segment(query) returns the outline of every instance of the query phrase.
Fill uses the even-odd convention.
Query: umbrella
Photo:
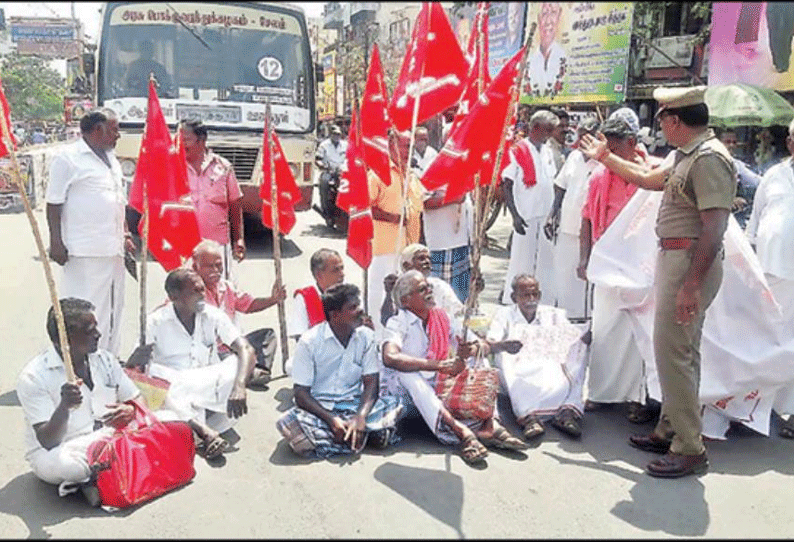
[[[705,91],[705,101],[709,109],[709,125],[721,128],[728,128],[746,126],[768,127],[774,125],[787,126],[794,117],[794,107],[773,89],[764,88],[746,84],[737,83],[712,86]]]

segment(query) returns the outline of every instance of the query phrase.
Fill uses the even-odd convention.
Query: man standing
[[[754,205],[746,231],[749,240],[755,249],[771,290],[782,311],[783,321],[791,323],[794,319],[794,161],[790,157],[766,171],[755,195]],[[794,396],[794,385],[781,390],[773,405],[778,414],[789,415],[788,420],[779,428],[779,434],[786,438],[794,438]],[[794,155],[794,121],[791,122],[786,144],[790,154]]]
[[[567,135],[570,129],[568,113],[562,109],[554,109],[552,112],[558,117],[559,122],[555,127],[551,137],[546,141],[544,152],[549,152],[553,167],[553,173],[552,177],[556,177],[563,165],[570,151],[566,143]]]
[[[185,152],[188,178],[200,236],[204,239],[210,239],[219,243],[224,247],[224,279],[235,281],[231,269],[232,259],[242,261],[245,256],[245,248],[241,202],[243,195],[230,162],[207,148],[208,131],[201,121],[182,120],[180,124]]]
[[[314,327],[302,336],[295,351],[293,373],[295,406],[278,420],[277,427],[293,450],[301,456],[326,457],[337,454],[354,454],[360,452],[367,442],[381,449],[393,442],[396,422],[403,408],[399,398],[391,396],[379,398],[379,369],[377,344],[372,330],[362,325],[363,313],[359,301],[359,288],[349,284],[335,284],[322,294],[322,303],[326,321]]]
[[[734,163],[737,173],[737,192],[732,209],[734,216],[741,227],[745,228],[753,208],[754,195],[761,181],[761,177],[750,169],[743,161],[735,157],[736,149],[738,145],[736,133],[732,130],[725,130],[720,134],[719,139],[725,146],[733,157]]]
[[[50,168],[50,179],[47,189],[47,219],[50,237],[50,257],[63,268],[60,294],[64,296],[88,300],[94,305],[101,335],[99,347],[117,355],[120,347],[121,318],[124,299],[124,251],[135,251],[135,246],[127,229],[125,218],[126,199],[122,182],[121,167],[113,152],[119,136],[118,121],[111,109],[100,109],[87,114],[80,120],[81,138],[66,147],[64,152],[54,158]]]
[[[699,398],[700,370],[700,342],[705,312],[715,297],[722,279],[722,241],[736,189],[735,169],[729,152],[708,127],[708,108],[704,101],[705,86],[682,88],[656,88],[654,98],[661,104],[657,117],[666,140],[678,148],[671,165],[651,170],[619,158],[607,148],[605,140],[583,139],[583,153],[597,159],[624,179],[647,189],[664,191],[657,219],[656,232],[661,241],[656,270],[656,302],[653,343],[663,400],[660,420],[652,434],[630,436],[631,445],[640,449],[665,455],[647,466],[648,474],[659,477],[679,477],[708,470],[708,461],[701,433],[702,423]]]
[[[511,148],[509,165],[502,172],[505,203],[512,216],[514,230],[511,245],[511,253],[502,298],[502,304],[511,304],[511,284],[513,277],[520,273],[527,273],[538,278],[539,282],[547,289],[549,305],[556,305],[556,290],[553,269],[553,258],[552,243],[542,235],[541,231],[546,214],[552,203],[553,197],[552,178],[546,164],[541,158],[541,147],[548,140],[559,121],[558,117],[547,110],[540,110],[533,114],[529,122],[529,134],[527,139],[520,141]]]
[[[423,208],[422,199],[422,187],[415,175],[408,169],[409,134],[391,131],[389,138],[391,184],[387,185],[370,170],[368,174],[369,191],[373,224],[373,256],[368,275],[368,289],[369,293],[367,315],[378,315],[383,301],[383,281],[386,275],[398,271],[398,254],[406,245],[418,242],[420,233],[420,218]],[[375,323],[376,333],[383,328],[378,319]],[[400,225],[401,211],[403,220],[402,229]],[[403,190],[407,180],[409,189]]]

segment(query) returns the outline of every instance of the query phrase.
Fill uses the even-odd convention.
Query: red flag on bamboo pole
[[[184,201],[190,192],[187,176],[184,152],[179,133],[173,141],[161,109],[154,81],[150,80],[147,117],[134,178],[130,191],[129,204],[143,215],[148,214],[149,222],[147,245],[152,254],[167,272],[183,264],[200,240],[195,212],[191,203]],[[147,190],[148,212],[144,200],[144,182]],[[140,221],[139,228],[141,235],[144,220]]]
[[[489,45],[488,32],[488,2],[480,2],[474,19],[472,31],[470,35],[467,50],[467,58],[470,62],[470,66],[466,80],[453,124],[460,123],[470,111],[478,97],[488,86],[491,82],[488,65],[489,61],[488,50]]]
[[[469,66],[457,40],[444,10],[438,2],[424,2],[415,23],[410,44],[404,58],[396,87],[389,106],[389,115],[395,127],[401,131],[411,129],[412,125],[415,97],[420,96],[420,103],[417,123],[421,123],[451,107],[459,101]]]
[[[349,214],[347,238],[347,253],[361,268],[368,268],[372,260],[372,240],[374,233],[370,205],[366,166],[363,153],[358,116],[354,106],[352,114],[347,153],[346,154],[347,168],[343,173],[337,196],[337,206]]]
[[[378,47],[375,43],[372,51],[370,64],[363,98],[360,111],[362,144],[362,152],[367,165],[387,186],[391,183],[389,151],[388,146],[388,132],[390,125],[387,109],[388,93],[384,81],[383,71]]]
[[[518,67],[524,52],[523,47],[502,69],[487,89],[474,104],[470,113],[460,122],[453,126],[449,136],[438,156],[428,168],[421,180],[426,188],[433,190],[449,182],[445,200],[452,201],[474,188],[474,176],[479,171],[482,184],[488,184],[492,176],[494,164],[500,143],[504,145],[507,141],[502,141],[502,122],[498,121],[506,117],[511,99],[511,89],[516,83]]]
[[[271,169],[275,172],[275,180],[277,191],[277,208],[279,215],[279,230],[281,234],[286,235],[291,231],[296,222],[294,207],[301,198],[301,193],[297,186],[284,154],[278,137],[272,127],[270,116],[266,114],[263,141],[262,161],[263,175],[262,184],[260,188],[260,196],[262,200],[262,222],[267,228],[273,229],[273,217],[271,205],[272,197],[272,179]],[[275,162],[271,168],[271,160]]]
[[[11,141],[14,150],[17,150],[17,144],[15,137],[11,128],[12,126],[10,118],[10,108],[3,90],[2,89],[2,82],[0,79],[0,104],[2,107],[2,113],[5,124],[8,128],[8,137]],[[7,148],[4,140],[0,137],[0,158],[4,157],[9,154],[9,149]]]

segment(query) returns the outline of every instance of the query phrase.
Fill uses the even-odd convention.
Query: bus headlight
[[[131,159],[125,159],[120,161],[121,170],[123,175],[127,177],[133,177],[135,172],[136,166],[136,161]]]

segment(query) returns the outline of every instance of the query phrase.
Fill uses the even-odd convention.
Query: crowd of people
[[[429,145],[427,129],[416,129],[415,156],[409,156],[410,133],[390,132],[391,183],[367,172],[374,229],[366,308],[359,288],[345,281],[343,257],[328,247],[313,253],[308,263],[314,281],[288,295],[284,284],[272,284],[269,297],[255,297],[236,288],[234,265],[245,257],[239,188],[230,163],[206,148],[207,130],[200,122],[182,122],[191,195],[202,239],[190,262],[168,274],[164,286],[169,300],[148,315],[145,344],[119,362],[119,324],[124,294],[124,252],[135,250],[126,225],[120,167],[113,153],[119,122],[110,110],[92,110],[81,119],[82,137],[54,160],[46,196],[51,258],[62,266],[61,301],[77,382],[67,382],[52,308],[45,326],[54,345],[25,366],[17,388],[28,426],[28,459],[38,478],[92,495],[94,475],[86,457],[87,446],[131,418],[130,400],[146,401],[129,378],[137,370],[170,383],[157,417],[186,421],[194,430],[199,451],[209,459],[222,455],[229,444],[222,435],[248,410],[246,390],[269,381],[276,334],[264,329],[244,334],[236,322],[236,312],[253,313],[289,300],[288,336],[296,341],[286,369],[293,382],[294,406],[280,417],[275,427],[297,455],[320,458],[390,446],[399,441],[402,418],[421,418],[441,444],[457,446],[466,463],[482,462],[491,447],[521,451],[544,434],[547,424],[573,439],[582,436],[585,413],[612,404],[626,404],[631,423],[657,422],[653,432],[631,436],[630,445],[662,456],[646,467],[652,477],[677,477],[704,472],[709,466],[701,428],[700,343],[706,311],[719,290],[723,271],[722,241],[732,212],[745,211],[752,200],[741,193],[742,186],[755,194],[746,229],[773,293],[790,322],[794,316],[794,245],[794,174],[791,157],[768,170],[761,180],[731,154],[731,131],[717,137],[709,128],[703,88],[657,89],[659,127],[675,150],[663,160],[650,154],[642,142],[638,115],[622,106],[601,123],[588,116],[575,127],[575,144],[568,146],[569,118],[566,112],[540,108],[520,122],[500,184],[513,225],[510,255],[499,307],[485,330],[474,331],[466,322],[465,302],[484,285],[472,279],[473,208],[470,195],[445,203],[445,190],[427,192],[419,181],[438,151]],[[663,192],[656,225],[658,243],[653,351],[661,388],[660,402],[651,401],[640,339],[615,289],[588,283],[591,253],[639,189]],[[514,435],[501,423],[495,395],[497,388],[507,395],[522,435]],[[317,156],[328,163],[340,162],[340,132],[333,130]],[[780,414],[793,413],[794,386],[782,390],[775,405]],[[784,423],[780,435],[794,439],[794,420]],[[788,149],[794,156],[794,121],[789,128]]]

